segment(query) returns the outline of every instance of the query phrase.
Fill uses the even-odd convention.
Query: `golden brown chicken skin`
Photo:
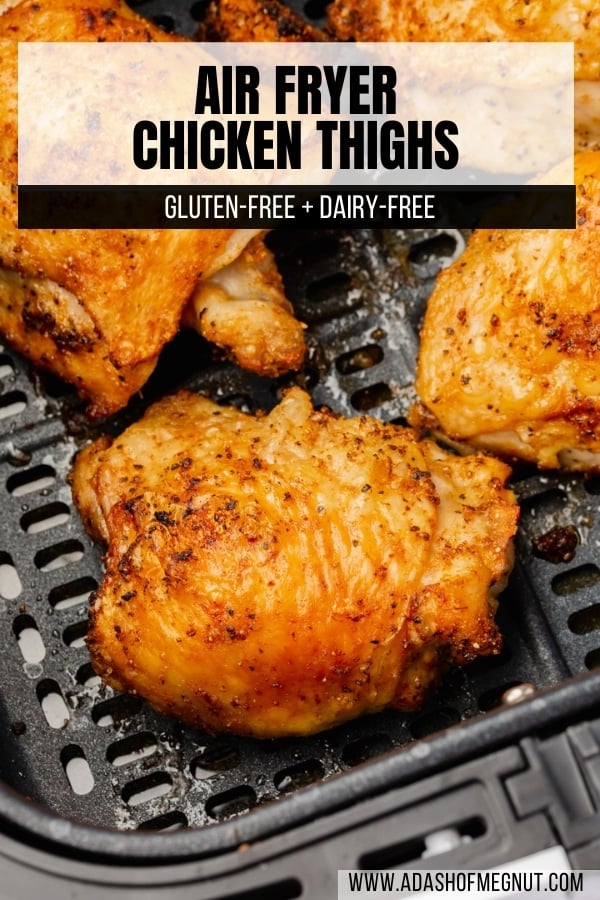
[[[329,27],[338,38],[365,41],[524,41],[557,41],[576,42],[575,69],[576,79],[600,80],[600,60],[597,52],[600,41],[600,9],[594,0],[515,0],[493,3],[482,0],[462,0],[458,2],[419,0],[335,0],[328,8]]]
[[[276,377],[285,372],[298,369],[303,362],[305,351],[303,332],[304,326],[295,318],[292,306],[285,295],[283,282],[272,253],[265,245],[263,238],[259,235],[251,240],[241,253],[231,262],[200,282],[184,312],[183,323],[195,328],[208,340],[220,347],[230,359],[245,369],[264,376]]]
[[[504,464],[481,455],[457,459],[430,442],[417,442],[413,432],[365,417],[347,420],[313,409],[307,393],[293,387],[270,414],[256,418],[184,391],[162,401],[112,443],[106,437],[87,447],[77,458],[73,473],[73,495],[90,532],[108,544],[105,579],[94,599],[88,643],[94,668],[116,689],[137,692],[159,710],[213,732],[228,731],[260,737],[310,734],[364,713],[390,706],[409,710],[419,706],[448,666],[499,652],[502,642],[493,618],[497,593],[511,564],[510,546],[518,515],[513,495],[503,487],[509,470]]]
[[[202,41],[281,41],[290,42],[322,40],[326,37],[320,30],[315,28],[278,0],[211,0],[201,23],[196,38]]]
[[[600,147],[600,28],[600,8],[595,0],[513,0],[493,4],[485,0],[462,0],[458,2],[422,0],[335,0],[328,8],[328,29],[337,39],[363,41],[415,41],[420,42],[495,41],[542,42],[546,41],[573,42],[575,46],[575,135],[577,149]]]
[[[411,422],[442,430],[448,437],[511,457],[532,461],[543,467],[599,468],[600,460],[600,151],[576,155],[577,230],[480,230],[473,234],[461,258],[439,275],[427,308],[421,339],[416,388],[423,405],[412,413]]]
[[[0,15],[0,279],[0,331],[10,343],[35,362],[71,382],[89,402],[91,415],[106,415],[121,407],[143,384],[158,361],[159,351],[177,332],[184,308],[198,283],[234,261],[256,232],[224,230],[57,230],[18,230],[17,225],[17,41],[179,41],[132,12],[121,0],[28,0]],[[300,367],[305,351],[302,329],[282,294],[274,304],[270,286],[261,308],[266,328],[280,327],[282,355],[264,367],[259,355],[244,354],[250,367],[263,374],[276,374]],[[228,352],[235,357],[235,339],[244,340],[244,319],[230,328]],[[268,310],[274,305],[274,320],[269,320]],[[237,279],[243,296],[244,278]]]

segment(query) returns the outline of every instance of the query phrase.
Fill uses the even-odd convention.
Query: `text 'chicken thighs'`
[[[211,731],[229,731],[262,737],[309,734],[385,706],[416,709],[448,666],[499,652],[502,642],[493,618],[497,594],[511,565],[511,544],[518,513],[512,493],[504,488],[508,467],[483,455],[455,458],[430,442],[417,442],[413,432],[365,417],[346,420],[326,411],[314,411],[307,394],[293,387],[269,415],[253,417],[184,391],[163,400],[113,442],[101,438],[78,455],[73,472],[73,496],[91,533],[107,542],[106,577],[95,597],[88,643],[95,669],[115,688],[139,693],[158,709]]]

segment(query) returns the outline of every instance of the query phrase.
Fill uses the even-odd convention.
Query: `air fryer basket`
[[[260,742],[232,737],[212,737],[155,714],[137,697],[116,694],[92,674],[85,643],[88,595],[102,578],[101,552],[86,535],[72,504],[66,476],[74,451],[86,434],[81,414],[70,398],[47,399],[48,382],[31,381],[23,362],[6,352],[1,359],[5,387],[0,402],[6,425],[2,472],[5,495],[0,512],[5,534],[0,560],[3,570],[1,616],[5,634],[2,667],[4,735],[3,778],[21,793],[58,813],[78,821],[118,829],[163,829],[240,820],[276,798],[282,805],[299,788],[324,781],[386,751],[407,747],[428,735],[501,705],[505,692],[518,687],[523,696],[595,667],[600,661],[600,606],[594,600],[600,570],[594,562],[600,540],[597,479],[521,473],[514,485],[522,503],[518,565],[500,605],[499,619],[506,642],[502,654],[448,675],[438,696],[421,712],[409,715],[391,712],[370,716],[307,739]],[[410,402],[418,320],[436,272],[461,250],[465,238],[458,232],[365,233],[277,233],[270,238],[297,312],[309,325],[310,360],[297,379],[310,388],[315,402],[355,416],[360,410],[399,422]],[[272,406],[289,377],[276,383],[250,376],[223,362],[186,372],[186,382],[221,402],[234,402],[250,409]],[[208,351],[201,339],[187,335],[169,349],[149,390],[150,396],[183,375],[173,372],[170,360],[177,356],[203,360]],[[557,564],[539,557],[553,552],[537,539],[553,530],[567,540],[577,533],[575,559]],[[124,421],[136,414],[135,408],[119,418]]]
[[[600,624],[599,479],[517,470],[513,484],[522,506],[515,570],[501,601],[498,619],[506,641],[502,654],[449,674],[436,698],[415,715],[389,712],[363,718],[315,737],[262,742],[232,737],[213,737],[156,714],[137,697],[116,694],[93,675],[85,645],[88,597],[103,576],[100,552],[82,528],[65,479],[75,450],[91,433],[76,399],[50,378],[36,376],[18,356],[5,349],[0,356],[0,482],[2,486],[0,562],[1,683],[0,812],[0,831],[29,844],[33,867],[44,849],[80,859],[152,864],[217,855],[279,834],[279,853],[291,852],[284,835],[302,823],[360,801],[367,819],[370,799],[398,785],[436,772],[503,747],[483,771],[492,779],[536,765],[534,755],[507,746],[533,730],[551,735],[595,707],[600,694]],[[310,391],[315,402],[352,416],[364,412],[401,423],[411,401],[419,321],[436,273],[462,250],[465,235],[457,231],[365,232],[276,232],[269,237],[298,316],[308,324],[309,359],[301,374],[274,382],[249,375],[220,360],[198,336],[181,334],[167,349],[143,397],[106,427],[121,428],[150,400],[181,383],[251,410],[273,406],[282,388],[296,380]],[[137,4],[138,10],[183,33],[192,33],[202,5],[169,5],[168,18],[156,0]],[[493,830],[476,825],[488,800],[476,792],[468,795],[461,834],[493,844]],[[394,856],[366,855],[365,868],[420,858],[405,822],[406,839]],[[301,895],[301,883],[282,874],[274,889],[263,884],[256,896],[282,900]],[[325,839],[326,825],[315,824],[305,841]],[[434,804],[427,813],[433,831],[443,816]],[[512,805],[527,804],[518,783],[511,794]],[[120,870],[123,883],[138,884],[134,870]],[[528,833],[512,826],[524,851]],[[357,857],[340,850],[349,868],[357,865]],[[244,857],[238,853],[230,867],[244,868]],[[587,838],[600,835],[598,822]],[[76,870],[71,877],[95,878]]]

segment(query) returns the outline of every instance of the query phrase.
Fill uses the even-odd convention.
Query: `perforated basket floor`
[[[74,451],[89,433],[76,401],[50,379],[31,379],[28,366],[7,350],[0,357],[0,426],[4,435],[0,450],[0,624],[2,631],[0,776],[21,794],[70,819],[117,829],[201,827],[250,815],[274,801],[284,805],[300,787],[318,783],[393,749],[401,752],[435,731],[474,719],[501,705],[511,687],[529,693],[600,665],[599,480],[518,472],[513,483],[522,503],[517,567],[500,604],[499,621],[506,640],[502,655],[449,674],[437,698],[418,714],[388,713],[367,717],[313,738],[263,742],[210,736],[157,715],[136,697],[115,694],[93,675],[85,645],[88,594],[103,577],[100,552],[84,531],[72,504],[66,477]],[[289,233],[271,236],[297,314],[309,324],[310,359],[299,378],[316,400],[348,415],[366,411],[388,420],[401,421],[410,403],[417,328],[435,273],[464,246],[461,233]],[[253,409],[272,406],[287,378],[276,383],[244,374],[226,363],[212,363],[210,349],[197,336],[183,335],[167,351],[144,401],[184,381],[220,400]],[[117,427],[139,412],[139,404],[111,425]],[[550,562],[566,548],[574,554],[570,561]]]

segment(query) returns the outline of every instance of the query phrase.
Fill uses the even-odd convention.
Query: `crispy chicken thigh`
[[[17,41],[177,41],[134,13],[120,0],[42,0],[27,0],[0,16],[0,300],[0,331],[10,343],[34,361],[75,384],[82,395],[90,401],[90,413],[103,416],[119,408],[141,387],[156,364],[161,347],[176,333],[185,306],[199,281],[210,277],[236,259],[257,232],[224,230],[147,230],[143,231],[17,230]],[[266,289],[260,294],[257,274],[238,264],[236,271],[237,322],[232,310],[226,348],[236,358],[236,341],[242,341],[245,364],[264,375],[299,368],[305,352],[302,330],[280,290],[275,300],[273,260],[266,255],[262,268]],[[265,368],[258,353],[253,357],[247,352],[245,334],[247,312],[242,301],[249,278],[261,304],[262,323],[269,334],[272,328],[282,330],[276,345],[282,352],[280,359],[273,350]],[[202,315],[196,319],[200,331],[204,331]]]
[[[420,0],[335,0],[328,9],[328,28],[337,39],[364,41],[414,41],[421,42],[450,41],[565,41],[575,43],[575,97],[576,138],[578,149],[592,147],[600,142],[599,101],[598,83],[600,79],[600,8],[595,0],[516,0],[512,2],[492,3],[481,0],[463,0],[459,2]]]
[[[433,3],[428,0],[334,0],[328,9],[329,24],[336,36],[344,40],[385,41],[563,41],[576,43],[576,78],[600,80],[600,61],[597,50],[600,39],[600,9],[594,0],[515,0],[511,2],[491,3],[484,0],[462,0],[454,3],[443,0]]]
[[[294,317],[291,305],[285,296],[283,284],[272,253],[265,247],[262,237],[253,239],[235,260],[200,282],[184,314],[184,323],[196,328],[209,340],[225,350],[228,356],[243,368],[266,376],[277,377],[281,372],[298,369],[304,357],[303,326]]]
[[[79,453],[72,476],[74,497],[89,531],[108,544],[105,579],[95,596],[88,642],[94,668],[116,689],[137,692],[158,709],[213,732],[228,731],[261,737],[310,734],[361,714],[390,706],[410,710],[420,705],[446,667],[500,651],[501,639],[492,615],[511,563],[511,543],[518,512],[512,493],[502,487],[509,471],[503,463],[482,455],[454,458],[431,442],[417,442],[413,432],[366,417],[347,420],[312,408],[308,395],[293,387],[270,414],[256,418],[184,391],[163,400],[113,442],[102,438]]]
[[[479,230],[472,235],[462,256],[439,276],[428,304],[421,340],[416,388],[423,405],[412,413],[411,422],[442,430],[450,438],[506,455],[533,461],[543,467],[598,468],[600,464],[600,151],[576,154],[577,230]]]

